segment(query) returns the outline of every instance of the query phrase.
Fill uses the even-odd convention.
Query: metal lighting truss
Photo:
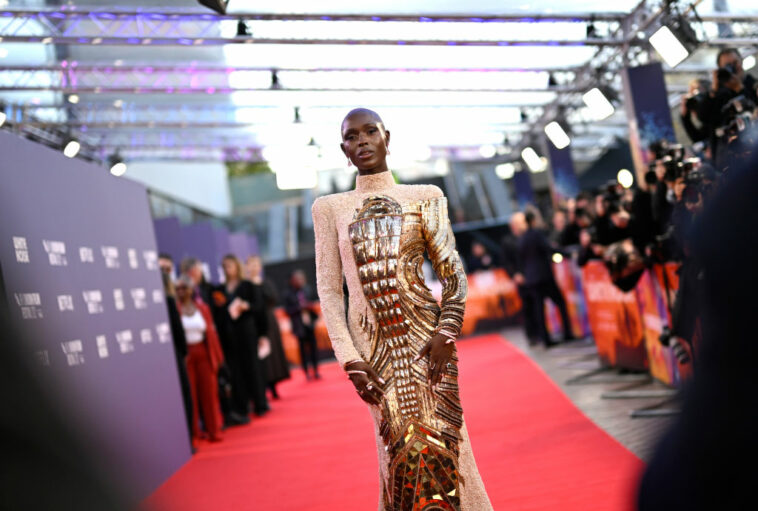
[[[314,69],[274,69],[257,67],[229,66],[147,65],[83,64],[65,61],[55,65],[30,66],[26,65],[9,65],[0,68],[0,91],[58,91],[67,93],[168,94],[225,94],[234,92],[272,90],[321,91],[372,90],[364,88],[356,89],[331,87],[321,88],[294,88],[286,86],[286,76],[319,73],[346,73],[375,74],[379,76],[407,73],[437,73],[441,72],[470,73],[486,73],[487,77],[508,73],[552,73],[565,82],[571,81],[580,68],[547,68],[527,69],[505,68],[463,68],[363,69],[359,70],[346,68]],[[424,88],[378,88],[373,90],[410,91],[437,91],[552,92],[565,93],[576,92],[572,87],[553,86],[546,89],[522,88],[495,89],[482,85],[481,87],[463,88],[444,88],[431,86]],[[266,79],[274,72],[286,74],[277,87],[230,86],[230,77],[238,74]],[[674,72],[684,74],[703,74],[709,70],[704,67],[685,67]]]
[[[483,40],[475,38],[396,39],[391,37],[379,39],[363,39],[331,37],[316,38],[288,37],[265,38],[253,35],[221,36],[221,21],[242,20],[258,23],[303,22],[353,24],[371,22],[394,22],[424,24],[463,23],[516,23],[561,22],[603,25],[615,32],[614,28],[624,21],[625,15],[620,13],[600,14],[531,14],[525,13],[491,16],[465,15],[291,15],[243,13],[222,16],[203,12],[134,10],[130,11],[80,8],[63,6],[57,9],[31,10],[5,10],[0,13],[0,35],[6,42],[29,42],[55,44],[94,45],[142,45],[215,46],[229,44],[351,44],[376,45],[399,44],[409,45],[514,46],[535,45],[558,46],[622,46],[628,43],[624,39],[612,37],[593,37],[561,40],[539,39],[532,40],[508,39]],[[756,22],[756,16],[726,15],[702,16],[703,21],[742,23]],[[751,45],[752,40],[742,41],[731,39],[712,39],[712,45]]]

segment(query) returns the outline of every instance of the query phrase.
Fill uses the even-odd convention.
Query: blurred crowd
[[[656,141],[647,148],[649,167],[635,188],[625,188],[616,179],[599,189],[581,192],[574,198],[554,209],[550,226],[542,219],[539,210],[531,209],[512,215],[509,234],[502,242],[499,254],[492,255],[482,243],[474,242],[466,265],[471,272],[502,265],[517,283],[523,301],[527,334],[531,341],[554,345],[545,327],[543,304],[546,297],[555,303],[563,321],[565,339],[573,338],[566,315],[564,300],[549,269],[551,260],[571,258],[581,267],[591,260],[604,261],[615,285],[623,291],[633,290],[644,270],[653,264],[671,262],[679,264],[679,289],[675,299],[666,304],[673,317],[671,328],[664,331],[661,342],[672,344],[681,361],[692,358],[702,287],[697,284],[702,270],[700,263],[691,256],[690,243],[694,224],[708,207],[714,192],[748,161],[758,139],[756,127],[758,113],[757,82],[742,69],[742,58],[736,49],[726,48],[718,52],[716,66],[709,80],[694,80],[688,94],[681,98],[681,120],[691,141],[688,146],[664,140]]]
[[[178,278],[172,278],[178,272],[170,255],[161,253],[159,260],[166,296],[188,426],[194,449],[199,438],[214,442],[222,441],[222,429],[249,423],[253,417],[263,417],[270,409],[270,400],[278,400],[277,384],[290,377],[289,365],[285,355],[275,308],[282,304],[292,324],[292,332],[299,340],[302,361],[307,378],[319,378],[314,322],[317,316],[314,304],[308,299],[304,275],[297,270],[292,274],[280,304],[276,288],[263,277],[263,264],[258,256],[250,256],[244,264],[234,255],[228,254],[222,259],[223,283],[215,286],[207,281],[201,261],[191,257],[181,261]]]

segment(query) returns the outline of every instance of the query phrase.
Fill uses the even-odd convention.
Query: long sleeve
[[[318,198],[312,206],[312,213],[315,236],[315,247],[317,282],[317,290],[321,304],[321,308],[335,356],[342,366],[349,362],[362,359],[355,347],[347,325],[343,295],[343,274],[339,250],[338,237],[331,209],[324,198]]]
[[[455,247],[455,240],[449,220],[447,206],[447,199],[443,196],[426,200],[422,207],[423,232],[428,255],[434,270],[442,286],[441,313],[436,331],[442,331],[458,337],[462,328],[467,292],[467,279],[458,253]]]

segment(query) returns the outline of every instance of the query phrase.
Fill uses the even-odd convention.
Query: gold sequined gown
[[[427,382],[427,357],[414,363],[413,358],[438,330],[457,336],[460,332],[467,289],[465,277],[449,223],[446,200],[438,187],[427,185],[397,185],[389,171],[356,178],[356,190],[320,197],[313,205],[318,293],[329,334],[337,360],[343,365],[355,360],[363,360],[371,364],[386,382],[382,406],[368,406],[374,420],[380,471],[380,511],[486,511],[492,508],[476,466],[463,417],[457,382],[457,354],[453,358],[440,384],[433,390]],[[443,285],[442,304],[438,304],[425,284],[422,269],[424,251]],[[343,274],[349,290],[348,314],[346,318],[343,296]]]

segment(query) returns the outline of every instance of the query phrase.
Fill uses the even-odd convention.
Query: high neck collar
[[[356,178],[356,191],[361,192],[373,192],[385,189],[394,186],[395,182],[392,173],[388,170],[376,174],[368,175],[362,175],[358,174]]]

